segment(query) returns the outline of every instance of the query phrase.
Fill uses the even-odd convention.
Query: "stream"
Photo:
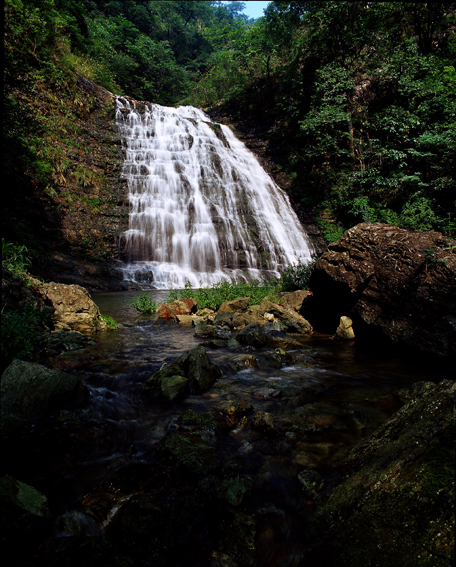
[[[153,462],[154,447],[175,424],[176,418],[188,409],[220,416],[225,408],[241,398],[253,413],[264,411],[271,415],[275,426],[269,433],[249,427],[252,412],[217,437],[216,449],[224,470],[240,471],[253,480],[253,490],[248,506],[249,513],[256,518],[255,546],[251,565],[298,565],[303,547],[312,535],[311,520],[316,501],[303,489],[302,472],[317,471],[328,484],[337,477],[337,465],[354,444],[374,431],[402,405],[401,393],[417,381],[438,381],[451,377],[451,369],[444,363],[422,356],[404,354],[399,349],[332,340],[331,336],[317,333],[298,337],[302,347],[289,352],[293,359],[283,366],[271,363],[270,350],[241,347],[240,353],[255,354],[258,367],[236,371],[229,362],[240,352],[231,352],[226,348],[206,348],[209,358],[222,369],[223,375],[208,393],[190,396],[176,403],[165,403],[145,397],[139,389],[152,373],[205,341],[194,336],[193,327],[157,321],[153,317],[141,315],[129,305],[138,292],[92,294],[101,312],[114,318],[122,328],[96,333],[96,342],[81,353],[74,371],[81,376],[88,391],[85,401],[77,410],[66,410],[35,427],[33,434],[26,438],[11,472],[47,495],[53,516],[56,536],[101,535],[125,500],[129,498],[128,487],[122,486],[118,496],[106,488],[117,471],[139,464]],[[159,304],[167,298],[168,291],[152,291],[147,294]],[[203,559],[196,558],[181,565],[204,565]]]

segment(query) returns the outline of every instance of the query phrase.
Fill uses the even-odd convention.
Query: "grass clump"
[[[184,290],[172,290],[168,298],[167,303],[171,302],[178,299],[193,298],[200,309],[208,308],[216,311],[226,301],[230,301],[242,297],[250,297],[249,305],[258,304],[265,298],[272,300],[277,300],[280,289],[278,280],[271,280],[266,282],[253,281],[248,283],[239,281],[235,282],[218,282],[209,287],[204,287],[197,289],[193,289],[189,281],[186,285]]]
[[[28,251],[26,247],[17,245],[11,242],[8,242],[2,237],[2,265],[10,271],[14,275],[21,277],[27,271],[27,267],[31,265],[31,261],[28,255]]]
[[[115,329],[119,328],[119,324],[117,323],[113,317],[101,314],[100,318],[104,324],[105,324],[107,329]]]
[[[157,304],[152,300],[149,297],[145,291],[137,298],[132,299],[130,302],[131,307],[144,314],[154,314],[157,308]]]

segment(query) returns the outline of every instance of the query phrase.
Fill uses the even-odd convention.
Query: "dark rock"
[[[244,417],[253,411],[253,407],[251,403],[246,403],[244,399],[240,398],[233,401],[227,406],[223,408],[221,413],[224,420],[226,424],[230,428],[234,427],[238,423],[240,419]]]
[[[255,368],[258,366],[258,362],[257,358],[253,355],[244,354],[240,354],[229,360],[228,364],[235,372],[239,372],[251,368]]]
[[[57,356],[65,352],[77,351],[89,345],[97,345],[96,341],[75,331],[65,332],[67,331],[60,331],[60,332],[47,335],[45,343],[45,351],[48,356],[52,357]]]
[[[222,538],[219,544],[218,549],[211,554],[212,561],[211,564],[214,567],[237,567],[251,564],[255,548],[256,523],[253,517],[244,513],[237,512],[233,517]]]
[[[195,336],[202,338],[210,338],[224,340],[229,340],[231,337],[231,331],[228,325],[214,324],[207,324],[203,322],[197,321],[195,323]]]
[[[59,410],[69,404],[74,404],[82,400],[86,390],[79,378],[56,369],[50,369],[38,364],[15,359],[2,375],[1,382],[1,394],[2,398],[1,413],[1,430],[3,435],[17,434],[28,429],[33,420],[49,415],[54,411]]]
[[[218,378],[222,377],[222,373],[219,367],[210,361],[203,346],[200,346],[189,352],[188,369],[188,377],[192,393],[197,393],[204,392],[210,389]]]
[[[437,384],[421,382],[412,389],[409,402],[380,427],[373,435],[352,450],[340,473],[345,480],[329,493],[320,510],[320,517],[330,518],[331,525],[326,528],[327,533],[308,556],[309,563],[347,566],[357,562],[363,565],[392,565],[406,567],[418,565],[447,566],[454,560],[455,443],[454,407],[456,392],[456,381],[445,380]]]
[[[215,325],[227,326],[231,328],[233,327],[233,313],[229,312],[223,312],[221,313],[217,313],[214,318],[214,321],[213,321]]]
[[[171,431],[156,445],[156,455],[165,462],[174,464],[183,469],[185,473],[201,477],[214,472],[221,467],[221,463],[215,449],[216,422],[210,413],[197,413],[192,410],[188,410],[180,416],[176,422],[177,429]]]
[[[268,412],[263,411],[259,411],[252,417],[251,424],[252,428],[264,433],[269,434],[275,432],[275,426],[274,421],[272,415]]]
[[[10,562],[19,563],[21,556],[31,550],[52,533],[52,521],[47,498],[33,487],[21,482],[10,476],[3,476],[0,480],[0,540],[5,557]]]
[[[305,470],[298,473],[298,478],[306,494],[306,496],[313,499],[316,496],[317,492],[323,488],[324,481],[321,475],[317,471],[313,470]]]
[[[222,373],[219,367],[210,361],[203,346],[199,346],[188,353],[186,353],[170,364],[164,365],[161,369],[154,373],[150,377],[143,386],[143,392],[156,396],[161,396],[171,400],[189,393],[199,393],[204,392],[211,388],[217,379],[221,377]]]
[[[263,330],[261,325],[257,323],[253,323],[248,325],[241,330],[237,336],[237,339],[240,343],[252,346],[256,348],[260,348],[266,344],[266,336]]]
[[[354,327],[361,328],[364,335],[377,333],[395,342],[438,355],[456,356],[456,255],[455,242],[439,233],[418,233],[389,225],[363,223],[346,231],[340,240],[330,245],[327,252],[315,263],[310,278],[309,285],[320,308],[321,315],[326,314],[325,325],[337,326],[340,316],[344,314],[353,319]]]
[[[285,333],[280,331],[270,331],[265,333],[266,341],[266,345],[272,348],[277,349],[289,350],[303,347],[300,343]]]

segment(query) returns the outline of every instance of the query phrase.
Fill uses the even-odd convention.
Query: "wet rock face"
[[[327,536],[317,543],[309,556],[310,564],[318,558],[319,564],[347,566],[358,563],[364,565],[393,565],[401,567],[411,567],[417,565],[442,566],[451,565],[454,560],[454,482],[455,444],[454,404],[456,392],[456,382],[445,380],[437,384],[430,382],[418,382],[412,389],[409,401],[370,437],[352,450],[342,470],[344,481],[331,491],[320,511],[321,517],[331,518]]]
[[[79,378],[56,369],[49,369],[38,364],[14,360],[2,375],[1,382],[1,434],[6,435],[18,434],[28,429],[32,421],[61,408],[67,404],[79,402],[84,395],[85,389]]]
[[[362,326],[364,332],[377,332],[397,343],[412,346],[433,354],[448,356],[456,356],[456,242],[438,233],[418,233],[389,225],[362,223],[346,231],[341,239],[329,246],[328,250],[315,264],[309,283],[316,302],[333,318],[330,323],[334,329],[342,315],[351,316],[356,334],[357,327]]]

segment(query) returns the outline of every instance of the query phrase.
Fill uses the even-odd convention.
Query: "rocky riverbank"
[[[127,458],[119,458],[106,470],[88,470],[89,487],[73,512],[62,510],[51,483],[29,485],[20,474],[32,454],[41,480],[50,475],[58,485],[71,482],[75,459],[85,462],[87,448],[101,450],[123,418],[101,421],[89,400],[100,390],[97,362],[89,352],[104,328],[100,311],[84,288],[29,279],[26,283],[3,270],[2,301],[8,310],[20,309],[32,301],[47,317],[35,362],[15,361],[2,373],[2,447],[6,459],[0,480],[1,540],[5,550],[16,555],[18,567],[97,565],[188,565],[215,567],[294,564],[299,565],[358,565],[448,567],[454,559],[454,379],[419,383],[370,400],[368,406],[384,412],[375,432],[367,410],[352,402],[335,412],[328,400],[336,384],[322,381],[289,382],[269,377],[257,385],[235,376],[294,366],[311,378],[322,370],[309,358],[306,342],[318,329],[328,326],[334,343],[353,344],[365,333],[378,341],[379,331],[395,343],[409,347],[412,335],[423,352],[452,356],[453,271],[454,249],[438,235],[420,235],[380,225],[359,225],[320,258],[311,277],[312,291],[296,291],[251,306],[247,297],[224,303],[217,311],[202,310],[190,299],[160,305],[155,324],[186,331],[200,345],[137,379],[128,366],[107,380],[117,382],[127,373],[128,398],[135,397],[131,428],[143,414],[141,443],[133,437]],[[152,416],[161,415],[167,426],[152,434]],[[425,301],[413,309],[403,288]],[[93,366],[94,384],[87,386],[84,366]],[[222,366],[215,363],[213,353],[226,352]],[[402,323],[402,332],[387,333],[396,327],[394,312]],[[347,438],[354,435],[360,442],[348,451]],[[140,458],[132,458],[141,444]],[[74,351],[72,364],[65,356]],[[374,247],[383,238],[383,249]],[[62,453],[56,460],[55,447]]]

